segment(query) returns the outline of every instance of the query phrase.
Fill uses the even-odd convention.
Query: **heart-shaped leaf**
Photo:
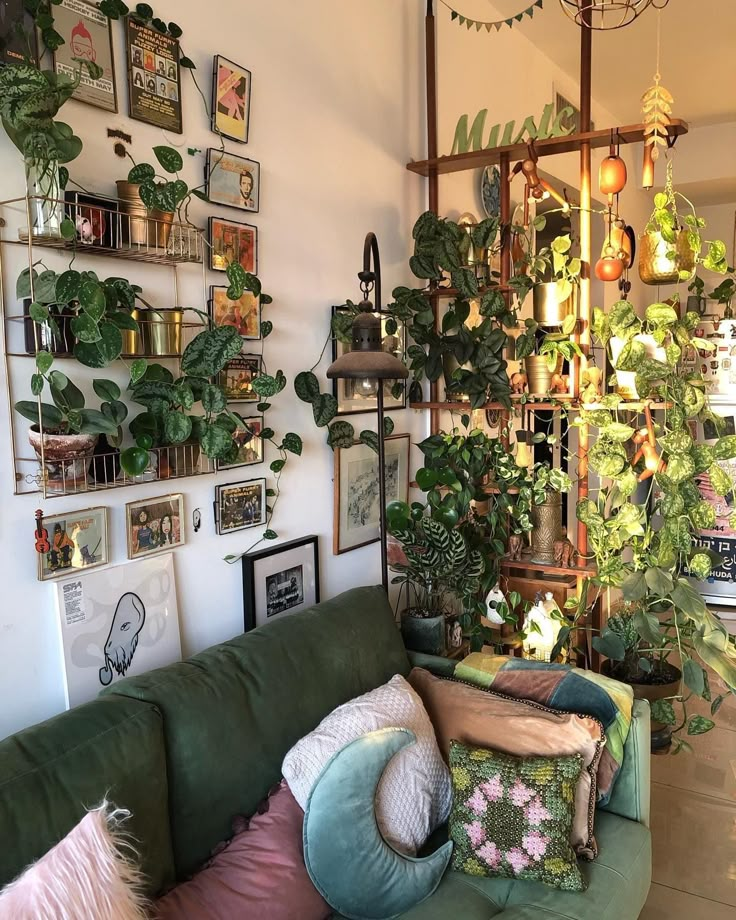
[[[324,427],[337,415],[338,407],[337,399],[331,394],[319,394],[312,402],[313,413],[315,424],[319,427]]]

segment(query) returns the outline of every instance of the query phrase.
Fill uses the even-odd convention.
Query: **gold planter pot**
[[[552,371],[549,370],[546,356],[539,356],[533,355],[525,358],[525,366],[528,384],[529,394],[539,396],[547,395],[551,388],[553,375],[560,372],[561,366],[561,359],[559,360],[556,368]]]
[[[531,512],[534,528],[531,533],[532,563],[555,565],[554,543],[561,539],[562,531],[562,495],[558,493],[550,493],[543,504],[533,506]]]
[[[643,283],[650,285],[670,284],[690,280],[695,272],[695,255],[688,241],[687,230],[682,230],[677,232],[675,245],[667,243],[658,231],[646,232],[639,237],[639,274]],[[680,278],[680,271],[688,272],[688,278]]]
[[[553,281],[536,285],[533,290],[533,305],[534,319],[542,326],[561,326],[568,315],[576,315],[577,303],[577,293],[578,289],[575,284],[571,293],[565,300],[559,300],[557,292],[557,282]]]
[[[182,351],[182,332],[183,310],[176,308],[168,308],[168,309],[140,311],[143,345],[145,354],[156,356],[180,355]]]
[[[124,180],[118,180],[116,184],[121,213],[122,233],[123,243],[130,245],[165,249],[169,243],[174,214],[156,209],[148,210],[140,196],[140,186]]]
[[[140,356],[145,354],[145,347],[143,339],[143,329],[141,325],[137,331],[131,330],[122,330],[123,346],[122,357],[133,357]],[[130,315],[135,321],[140,323],[141,315],[144,311],[133,309]]]

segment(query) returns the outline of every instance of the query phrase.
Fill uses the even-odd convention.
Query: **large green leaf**
[[[116,401],[120,399],[121,393],[120,387],[114,382],[106,379],[97,378],[93,380],[93,387],[94,391],[99,398],[106,401]]]
[[[622,587],[622,592],[625,600],[632,602],[640,600],[646,596],[647,592],[647,584],[644,572],[638,571],[630,574],[624,581]]]
[[[602,655],[612,660],[620,661],[624,659],[626,651],[626,647],[622,638],[610,629],[604,628],[599,636],[592,638],[592,646]]]
[[[122,332],[112,323],[103,321],[100,325],[100,341],[95,344],[106,364],[116,360],[121,355],[123,347]]]
[[[90,315],[82,314],[70,320],[70,328],[72,333],[79,342],[86,343],[95,343],[101,340],[100,328],[97,322]]]
[[[180,153],[173,148],[166,146],[154,146],[153,151],[159,163],[165,171],[172,174],[179,172],[183,169],[183,160]]]
[[[143,183],[154,179],[156,174],[154,167],[152,165],[145,163],[141,163],[133,166],[130,170],[128,176],[128,182],[135,185],[140,185]]]
[[[705,673],[703,669],[697,662],[688,657],[684,662],[683,669],[683,674],[685,683],[690,690],[698,696],[703,697],[705,692]]]
[[[298,456],[302,454],[303,446],[302,438],[297,433],[289,432],[284,435],[282,442],[283,449],[292,453]]]
[[[202,449],[207,456],[212,459],[220,459],[226,455],[232,442],[232,435],[222,427],[216,424],[205,423],[203,429],[200,440]]]
[[[45,403],[41,403],[41,422],[45,430],[52,430],[60,427],[64,418],[63,413],[55,406]],[[21,401],[15,404],[14,408],[20,415],[35,424],[39,425],[39,404],[35,401]]]
[[[376,453],[378,453],[378,436],[376,432],[367,429],[360,432],[359,440]]]
[[[347,449],[353,446],[355,438],[355,431],[353,426],[345,420],[338,420],[329,425],[327,441],[330,447],[335,448]]]
[[[99,283],[91,280],[87,280],[82,283],[79,289],[79,301],[82,308],[87,315],[96,321],[100,320],[104,314],[106,306],[106,301],[104,289]]]
[[[226,407],[227,402],[226,397],[223,391],[220,387],[213,384],[207,384],[203,389],[201,397],[202,406],[207,413],[218,413],[223,411]]]
[[[329,423],[337,415],[338,407],[337,399],[331,394],[320,394],[316,399],[312,401],[313,414],[315,423],[319,427],[323,427]]]
[[[203,332],[196,336],[186,348],[182,357],[181,366],[182,372],[190,376],[201,377],[213,377],[223,369],[228,361],[240,353],[242,348],[242,340],[236,328],[231,326],[220,326]]]
[[[651,567],[645,571],[645,578],[646,584],[650,591],[659,597],[664,597],[673,589],[673,581],[671,575],[659,567]]]
[[[56,279],[55,292],[56,301],[61,304],[65,304],[77,299],[79,295],[81,284],[81,275],[78,271],[72,270],[68,270],[63,273]]]
[[[92,409],[82,409],[77,411],[79,411],[80,419],[79,432],[83,434],[93,434],[98,433],[113,436],[117,434],[118,426],[114,420],[108,417],[100,411]]]
[[[192,429],[192,419],[184,413],[176,410],[173,410],[166,413],[164,417],[164,432],[166,439],[169,443],[175,444],[184,442],[190,437]]]
[[[675,711],[671,701],[664,699],[654,701],[651,705],[651,716],[652,720],[668,725],[675,725],[677,720]]]
[[[697,735],[706,733],[715,727],[715,721],[697,714],[689,718],[687,730],[688,735]]]

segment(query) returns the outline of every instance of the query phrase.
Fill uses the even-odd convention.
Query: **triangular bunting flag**
[[[514,19],[512,18],[505,20],[505,24],[506,24],[510,27],[512,27]]]
[[[494,24],[489,22],[484,23],[487,32],[490,33],[491,29],[492,28]]]
[[[518,14],[513,18],[517,21],[521,22],[523,18],[524,13],[519,13],[521,14]]]
[[[454,10],[452,10],[451,13],[451,19],[453,20],[457,19],[459,14]]]
[[[501,28],[503,23],[499,21],[492,24],[494,25],[497,32],[500,31]]]
[[[531,7],[524,12],[531,18],[533,17],[534,9],[534,7]]]
[[[536,0],[535,6],[541,8],[542,8],[543,4],[543,0]]]
[[[483,25],[483,23],[481,22],[475,22],[476,31],[479,32]]]
[[[464,21],[466,21],[464,16],[460,15],[459,18],[459,24],[462,25],[466,22]]]
[[[466,26],[469,31],[474,24],[474,21],[469,19],[467,20],[466,21]]]

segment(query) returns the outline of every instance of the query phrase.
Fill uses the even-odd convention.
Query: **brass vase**
[[[578,286],[574,285],[569,296],[563,300],[559,300],[557,281],[536,284],[533,290],[533,303],[534,319],[542,326],[562,326],[567,316],[576,314]]]
[[[555,561],[554,552],[554,544],[562,537],[562,495],[556,491],[548,494],[544,503],[539,505],[533,505],[531,512],[534,527],[531,533],[532,563],[553,565]]]
[[[154,356],[163,356],[180,355],[182,350],[182,330],[183,310],[176,308],[140,311],[140,318],[142,322],[142,335],[145,353]]]
[[[525,358],[525,366],[528,384],[529,395],[543,396],[548,394],[551,388],[553,375],[560,372],[561,366],[561,359],[559,360],[556,368],[552,371],[549,370],[546,356],[531,355]]]
[[[688,241],[688,230],[677,231],[675,244],[668,243],[658,231],[645,232],[639,238],[639,274],[643,283],[650,285],[670,284],[690,280],[695,272],[695,255]],[[680,271],[688,273],[688,277],[680,278]]]

